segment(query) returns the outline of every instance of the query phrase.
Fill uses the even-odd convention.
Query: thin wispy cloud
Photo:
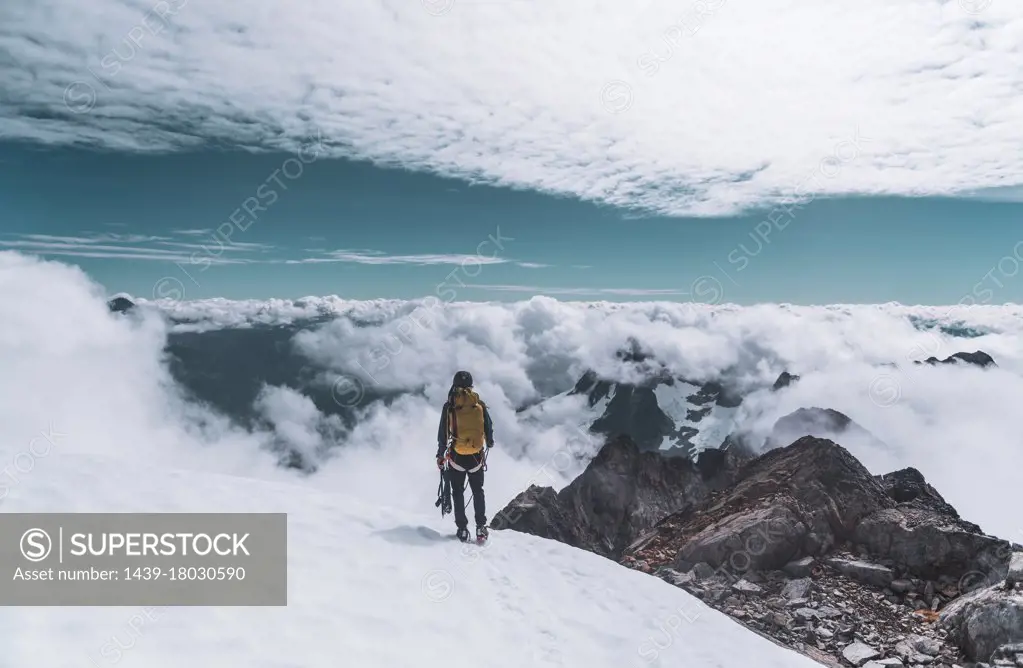
[[[496,256],[487,256],[467,254],[390,254],[377,250],[335,250],[315,256],[298,259],[290,259],[280,261],[287,264],[349,263],[367,265],[417,265],[421,266],[440,265],[474,266],[483,265],[512,264],[526,268],[537,268],[551,266],[532,262],[522,262]]]
[[[508,260],[497,257],[485,257],[476,255],[454,254],[421,254],[391,255],[375,250],[336,250],[319,257],[311,257],[294,260],[286,260],[290,264],[298,264],[331,262],[376,265],[404,264],[421,265],[502,264]]]
[[[16,250],[37,255],[105,259],[139,260],[178,263],[195,263],[198,257],[204,264],[230,265],[235,264],[247,264],[257,261],[245,254],[270,251],[270,246],[251,243],[238,243],[224,244],[212,239],[210,244],[173,241],[168,237],[151,235],[102,233],[90,234],[85,235],[9,234],[0,239],[0,249]]]
[[[273,249],[276,247],[265,244],[247,242],[229,241],[225,243],[222,238],[211,234],[211,239],[209,243],[163,241],[157,242],[161,245],[176,247],[195,250],[215,249],[216,252],[245,252],[249,251],[260,252],[265,252]]]
[[[107,243],[140,243],[169,241],[169,237],[149,235],[106,233],[98,233],[81,236],[38,234],[31,233],[19,235],[20,239],[27,242],[50,243],[78,244],[83,245]]]
[[[287,249],[260,243],[228,241],[214,234],[204,241],[177,241],[165,236],[103,233],[83,233],[78,235],[10,234],[0,238],[0,249],[17,250],[31,254],[73,257],[161,261],[188,264],[287,264],[291,265],[333,263],[345,263],[365,265],[407,265],[420,266],[453,265],[463,267],[504,264],[529,268],[547,267],[552,265],[519,261],[502,257],[465,254],[389,254],[379,250],[344,250],[304,249],[311,256],[300,258],[287,258]],[[194,240],[199,231],[176,230],[175,233]]]
[[[466,284],[464,288],[520,293],[556,295],[575,295],[584,296],[605,295],[628,296],[659,296],[688,295],[688,291],[670,288],[660,289],[623,288],[585,288],[538,286],[505,284]]]
[[[213,229],[179,229],[177,230],[173,230],[174,234],[186,236],[207,236],[215,234]]]
[[[212,142],[296,152],[321,131],[323,154],[366,159],[465,179],[671,213],[714,214],[792,199],[795,194],[947,194],[1023,184],[1023,63],[1018,40],[1023,3],[997,0],[868,0],[840,3],[740,0],[687,3],[659,0],[640,3],[497,2],[475,7],[452,1],[439,16],[422,4],[315,0],[287,6],[265,0],[155,3],[173,10],[156,20],[146,3],[91,0],[88,13],[72,0],[0,5],[0,39],[8,56],[0,61],[4,91],[0,117],[5,136],[50,144],[92,144],[123,151],[174,150]],[[709,16],[692,16],[713,5]]]

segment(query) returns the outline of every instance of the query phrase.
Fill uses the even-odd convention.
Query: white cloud
[[[69,0],[50,0],[0,9],[0,41],[9,55],[0,66],[6,96],[0,112],[6,136],[50,143],[91,143],[128,151],[192,147],[205,139],[296,151],[321,130],[326,151],[516,187],[530,187],[616,204],[639,205],[674,213],[720,213],[750,204],[789,199],[799,192],[924,194],[1023,184],[1023,98],[1016,93],[1023,81],[1019,43],[1023,33],[1023,4],[1003,1],[899,0],[823,3],[782,0],[718,0],[691,4],[654,0],[636,4],[609,0],[542,2],[337,2],[316,0],[286,6],[267,0],[204,3],[170,0],[162,18],[154,16],[155,1],[94,0],[87,9]]]
[[[120,243],[139,243],[168,241],[169,237],[150,235],[107,233],[95,233],[89,236],[76,236],[41,234],[25,234],[19,235],[22,240],[31,242],[50,243],[81,244],[79,245],[100,244],[105,242]]]
[[[500,284],[466,284],[464,288],[490,290],[498,292],[512,292],[542,295],[572,295],[583,296],[606,295],[629,296],[670,296],[687,295],[687,291],[671,289],[643,289],[621,288],[592,288],[558,287]]]
[[[266,421],[270,423],[280,445],[299,455],[302,461],[294,462],[304,468],[313,468],[317,462],[325,456],[329,445],[333,445],[345,430],[338,416],[323,416],[310,399],[289,387],[263,387],[254,405]]]
[[[250,263],[257,260],[244,257],[224,257],[222,253],[237,254],[251,252],[264,252],[272,247],[263,244],[232,242],[225,244],[220,238],[210,235],[213,243],[203,244],[188,242],[171,241],[170,237],[132,234],[101,233],[84,236],[71,236],[40,234],[9,234],[9,239],[0,239],[0,248],[47,256],[78,257],[156,261],[178,263],[188,262],[195,264],[198,257],[204,262],[221,265]],[[151,244],[144,247],[136,244]]]
[[[249,434],[182,398],[162,360],[166,331],[162,319],[149,316],[137,320],[118,317],[108,313],[103,292],[77,268],[0,251],[0,318],[6,323],[0,334],[0,363],[6,371],[0,383],[0,438],[6,453],[17,457],[18,443],[27,446],[40,430],[51,429],[63,435],[50,456],[84,453],[191,468],[203,468],[240,475],[255,474],[273,476],[272,459],[259,455],[270,435]],[[30,479],[33,473],[45,474],[44,461],[21,477]],[[9,460],[0,465],[12,470],[15,463]]]
[[[463,265],[501,264],[509,261],[502,258],[477,255],[453,254],[425,254],[389,255],[381,251],[373,250],[334,250],[317,257],[312,257],[295,260],[284,260],[285,264],[324,263],[349,263],[373,265],[407,264],[418,265],[440,265],[444,264]]]
[[[478,254],[390,254],[377,250],[338,250],[328,251],[321,249],[304,249],[308,252],[315,252],[317,255],[299,259],[279,260],[268,260],[272,263],[297,264],[348,263],[370,265],[414,265],[418,266],[451,265],[474,268],[483,265],[510,264],[524,268],[544,268],[552,265],[521,261],[493,256],[486,256]]]

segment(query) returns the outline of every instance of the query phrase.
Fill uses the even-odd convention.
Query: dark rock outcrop
[[[512,529],[556,540],[617,560],[637,535],[665,516],[699,502],[715,490],[732,483],[736,467],[728,454],[702,457],[695,462],[684,458],[667,458],[654,453],[642,452],[629,437],[619,436],[608,441],[579,477],[560,491],[532,486],[514,499],[493,519],[491,526],[496,529]]]
[[[129,299],[121,296],[119,296],[112,299],[107,302],[108,309],[112,312],[117,313],[122,313],[129,312],[136,307],[136,304]]]
[[[734,485],[713,495],[701,504],[680,511],[662,520],[643,542],[632,547],[630,554],[651,550],[674,555],[691,562],[704,561],[716,567],[727,561],[740,560],[748,570],[779,569],[798,557],[827,553],[834,545],[851,540],[860,519],[896,505],[872,475],[847,451],[833,442],[806,436],[789,446],[773,450],[743,466]]]
[[[1003,577],[1009,565],[1003,556],[1009,552],[1009,544],[1005,541],[983,534],[977,526],[953,516],[931,510],[907,507],[883,510],[863,519],[856,528],[853,541],[866,548],[869,553],[891,561],[898,567],[919,577],[935,579],[942,575],[960,576],[971,571],[994,572]]]
[[[705,563],[714,568],[727,564],[742,570],[779,570],[797,559],[823,556],[840,547],[857,550],[866,565],[852,564],[847,574],[871,572],[867,583],[885,587],[895,579],[959,580],[969,573],[985,573],[998,580],[1007,576],[1012,548],[1009,542],[984,534],[980,527],[963,519],[914,468],[874,477],[844,448],[829,440],[806,436],[749,461],[727,450],[705,451],[697,462],[642,452],[626,437],[610,441],[585,472],[561,492],[533,487],[520,495],[495,519],[494,528],[511,528],[565,542],[615,559],[625,557],[658,565]]]
[[[531,486],[495,519],[495,528],[512,528],[556,539],[619,560],[623,565],[662,577],[751,628],[815,658],[830,657],[837,662],[853,641],[866,645],[857,657],[875,653],[883,665],[912,664],[961,665],[967,656],[984,660],[1023,638],[1023,594],[1014,583],[1023,577],[1023,555],[1014,558],[1013,546],[968,522],[913,468],[873,477],[845,448],[830,440],[807,436],[747,461],[724,449],[697,462],[640,452],[627,438],[607,444],[585,473],[560,493]],[[940,632],[932,622],[941,615],[953,633]],[[852,424],[824,411],[833,421],[829,426]]]
[[[933,356],[923,361],[918,361],[914,364],[926,364],[930,365],[943,364],[956,364],[963,363],[985,368],[992,366],[997,366],[992,357],[988,354],[982,351],[975,351],[973,352],[962,352],[956,353],[942,360]]]
[[[800,558],[823,556],[842,546],[858,550],[865,563],[850,565],[847,574],[870,573],[866,583],[884,587],[897,578],[958,579],[968,572],[983,572],[1005,578],[1011,548],[1007,542],[984,534],[978,526],[964,520],[916,470],[906,469],[875,478],[848,451],[832,441],[808,436],[747,462],[726,450],[705,452],[696,463],[642,452],[626,437],[610,441],[582,475],[561,492],[532,487],[518,497],[495,519],[494,528],[511,528],[554,539],[613,558],[625,557],[658,565],[705,563],[714,568],[727,564],[742,571],[777,570]]]
[[[933,511],[954,518],[959,518],[958,512],[949,504],[943,498],[934,487],[927,483],[923,475],[916,469],[911,467],[876,477],[886,492],[900,506]],[[976,532],[981,530],[975,525],[970,525]]]
[[[799,380],[801,376],[791,374],[787,371],[783,371],[772,386],[772,391],[777,391],[791,385]]]
[[[1012,551],[1008,542],[985,534],[979,526],[961,518],[958,513],[915,468],[907,468],[877,477],[884,490],[897,504],[896,508],[883,510],[863,520],[856,529],[854,540],[872,554],[881,555],[903,570],[921,577],[936,578],[953,573],[958,577],[967,572],[983,572],[994,578],[1004,577],[1008,567],[1007,555]]]
[[[781,569],[790,561],[809,556],[820,556],[841,545],[855,546],[865,556],[877,561],[879,567],[920,578],[936,579],[942,576],[958,579],[968,572],[984,572],[1001,579],[1008,570],[1009,542],[984,534],[978,526],[966,521],[914,470],[905,470],[874,478],[847,450],[828,440],[805,436],[789,446],[773,450],[742,467],[735,485],[713,495],[704,502],[667,517],[626,554],[644,560],[643,553],[652,551],[691,563],[704,561],[716,568],[726,562],[740,563],[753,570]],[[897,576],[893,571],[884,575],[889,582]]]

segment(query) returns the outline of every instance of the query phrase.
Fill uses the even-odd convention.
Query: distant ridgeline
[[[951,337],[967,339],[981,337],[991,332],[981,329],[967,326],[964,324],[943,324],[936,320],[931,318],[924,318],[919,316],[911,315],[907,317],[916,330],[924,331],[936,329],[942,333]]]

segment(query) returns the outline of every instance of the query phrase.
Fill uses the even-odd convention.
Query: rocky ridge
[[[652,526],[663,517],[695,503],[717,489],[721,489],[732,483],[737,469],[733,454],[721,451],[712,451],[700,456],[695,463],[685,458],[662,457],[655,453],[641,451],[626,435],[609,440],[583,473],[558,493],[551,488],[532,485],[495,516],[492,525],[495,529],[510,528],[566,543],[614,559],[619,559],[640,532]]]
[[[943,364],[958,364],[963,363],[985,368],[992,366],[997,366],[993,358],[988,354],[982,351],[975,351],[973,352],[962,352],[956,353],[942,360],[933,356],[923,361],[918,361],[914,364],[926,364],[930,365]]]
[[[625,439],[609,442],[587,470],[561,493],[534,487],[514,500],[495,519],[494,528],[510,528],[553,538],[610,557],[629,567],[662,577],[755,631],[828,665],[905,665],[962,666],[971,661],[1015,662],[1015,655],[1005,648],[1023,640],[1023,602],[1005,583],[1023,580],[1023,548],[983,533],[979,527],[963,519],[914,468],[874,477],[843,447],[826,439],[806,437],[756,458],[725,455],[673,475],[657,474],[672,459],[641,452]]]

